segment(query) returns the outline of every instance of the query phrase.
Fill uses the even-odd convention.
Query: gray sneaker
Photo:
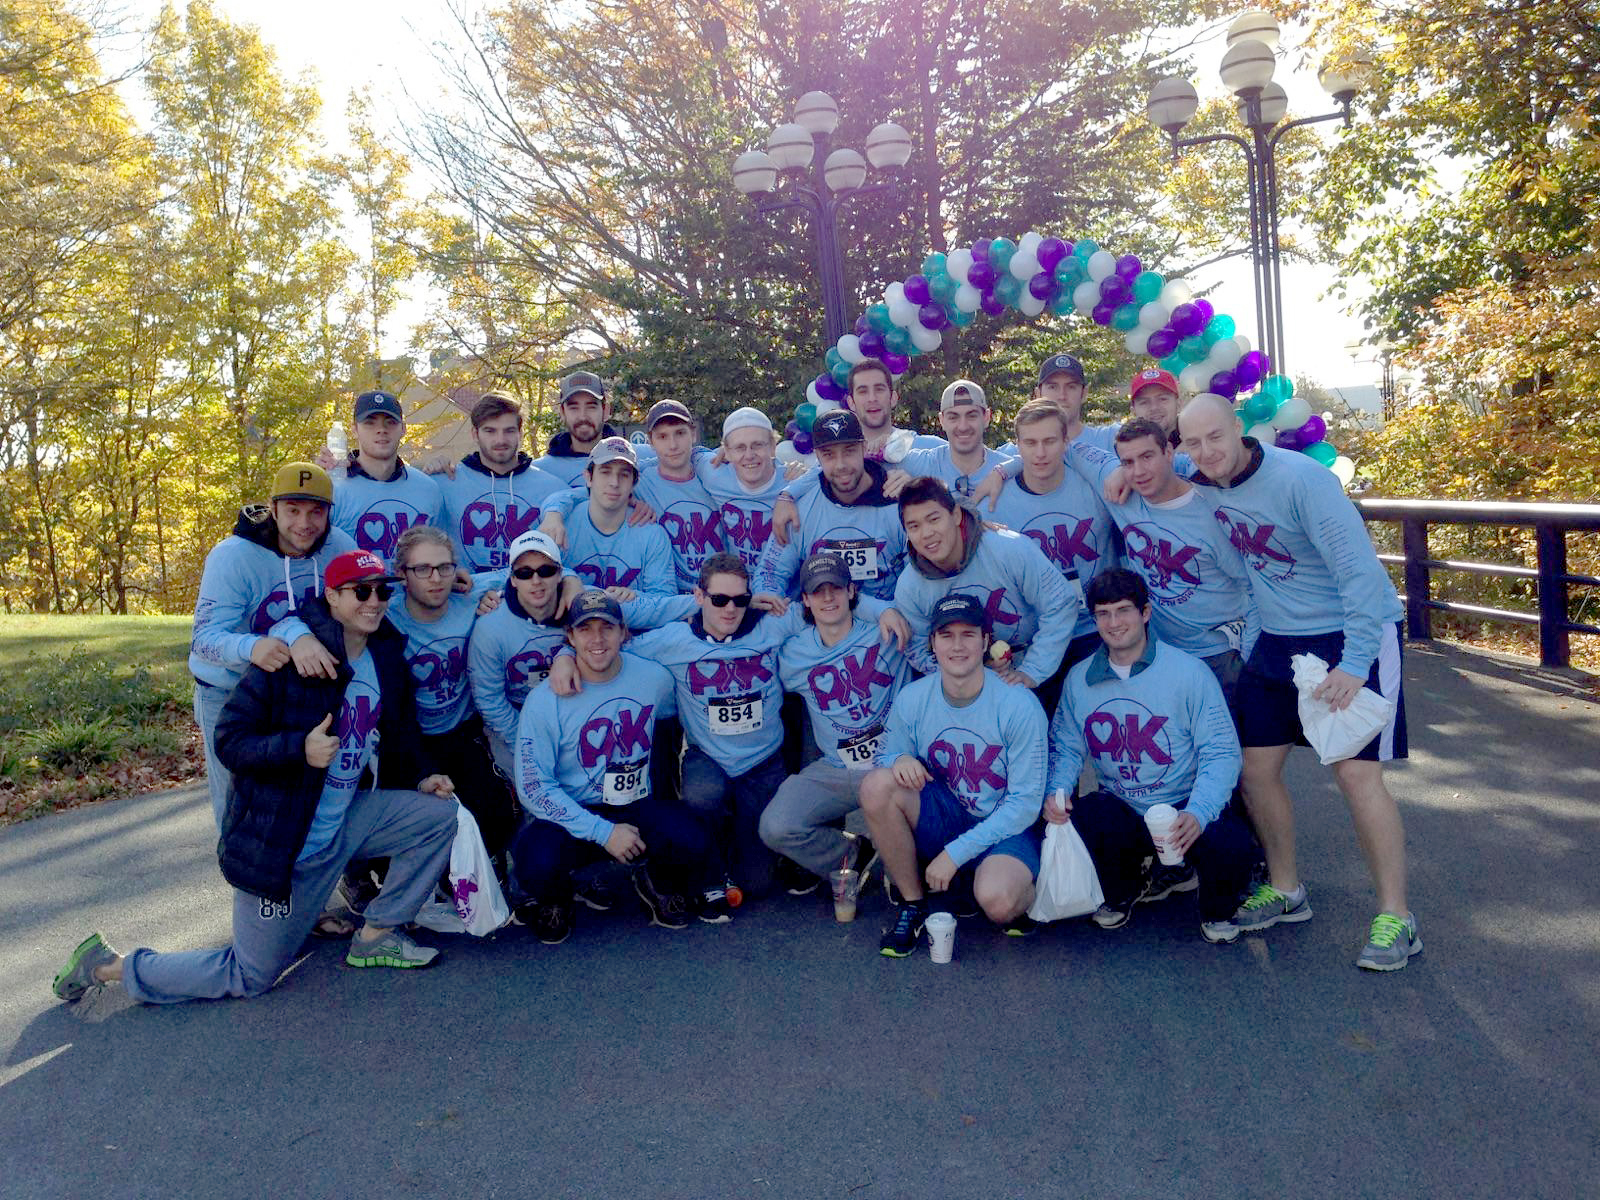
[[[1408,913],[1403,919],[1388,913],[1380,913],[1371,923],[1368,944],[1355,962],[1358,967],[1378,971],[1392,971],[1404,968],[1412,956],[1422,952],[1422,947],[1414,915]]]
[[[1231,918],[1231,923],[1244,932],[1259,932],[1280,922],[1295,923],[1310,920],[1313,915],[1306,886],[1302,884],[1292,893],[1284,894],[1267,883],[1261,883],[1248,897]]]
[[[377,939],[365,940],[358,935],[352,939],[346,961],[349,966],[360,968],[381,967],[400,969],[416,969],[429,967],[438,957],[438,950],[419,945],[397,928]]]
[[[92,974],[97,966],[113,964],[119,957],[115,951],[105,943],[100,933],[95,932],[78,945],[63,968],[53,977],[52,990],[58,998],[69,1003],[75,1001],[90,989],[101,985]]]

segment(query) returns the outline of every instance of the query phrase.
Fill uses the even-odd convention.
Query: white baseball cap
[[[965,379],[957,379],[948,385],[941,395],[940,412],[947,411],[959,405],[968,404],[987,409],[986,396],[982,387],[975,382]]]
[[[536,552],[544,555],[558,565],[562,564],[559,548],[550,536],[538,530],[531,530],[518,537],[510,546],[507,560],[510,565],[514,566],[521,555],[530,552]]]
[[[770,418],[761,410],[747,406],[734,410],[725,420],[722,427],[722,436],[724,440],[734,431],[743,428],[759,428],[771,433],[774,428]]]

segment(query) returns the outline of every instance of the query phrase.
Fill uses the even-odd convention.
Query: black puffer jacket
[[[354,675],[346,659],[343,631],[320,596],[298,611],[310,630],[338,660],[337,679],[302,678],[291,663],[269,673],[252,664],[226,704],[216,730],[216,754],[233,775],[217,851],[222,874],[233,887],[280,903],[289,900],[294,863],[303,847],[324,787],[326,769],[310,767],[303,754],[306,735],[331,713],[336,720],[345,690]],[[416,714],[412,676],[403,657],[404,637],[385,619],[367,643],[378,675],[380,702],[377,786],[401,789],[414,788],[434,770],[425,759]]]

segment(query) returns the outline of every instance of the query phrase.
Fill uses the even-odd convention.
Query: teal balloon
[[[1162,275],[1153,271],[1143,271],[1135,279],[1133,283],[1133,296],[1135,301],[1141,305],[1158,299],[1165,282]]]
[[[931,281],[938,275],[947,275],[947,262],[946,255],[941,252],[932,252],[922,261],[921,273]]]
[[[809,433],[812,429],[817,413],[816,405],[810,401],[800,403],[796,408],[794,419],[800,430]]]
[[[951,304],[945,305],[945,311],[951,325],[963,329],[973,323],[977,312],[965,312]]]
[[[1069,292],[1087,279],[1087,272],[1083,260],[1073,255],[1067,255],[1056,267],[1053,273],[1056,282]]]
[[[1276,411],[1279,401],[1259,390],[1245,400],[1240,411],[1246,422],[1247,426],[1268,421]]]
[[[998,273],[1005,273],[1017,249],[1016,243],[1009,239],[1004,237],[992,240],[989,252],[989,262]]]
[[[1023,283],[1007,273],[994,284],[994,292],[997,297],[1009,306],[1015,307],[1020,299],[1023,289]]]
[[[1184,338],[1180,341],[1176,353],[1188,364],[1198,362],[1206,358],[1209,352],[1209,348],[1202,337],[1197,335]]]
[[[915,348],[906,330],[894,325],[889,331],[884,334],[884,340],[887,347],[893,353],[904,356],[910,356],[916,353]]]
[[[1272,397],[1275,402],[1279,403],[1292,397],[1294,393],[1294,386],[1292,380],[1285,376],[1274,374],[1263,380],[1260,386],[1261,393]]]
[[[929,290],[933,301],[947,306],[953,298],[958,286],[954,280],[947,274],[927,275]]]
[[[851,365],[841,360],[838,364],[830,367],[829,372],[837,384],[842,388],[848,388]]]
[[[838,365],[845,361],[836,347],[829,347],[825,355],[825,362],[829,371],[833,372]]]
[[[1048,305],[1049,311],[1058,316],[1070,316],[1076,311],[1071,289],[1057,295]]]
[[[1158,361],[1158,366],[1172,374],[1177,375],[1190,363],[1176,350],[1171,354]]]
[[[1081,261],[1086,263],[1089,258],[1100,249],[1099,244],[1091,239],[1086,238],[1075,242],[1073,254]]]
[[[894,327],[889,312],[887,305],[880,302],[870,305],[865,312],[866,320],[872,328],[880,333],[887,334],[890,329]]]
[[[1216,314],[1207,324],[1202,335],[1207,345],[1211,346],[1220,341],[1235,336],[1236,330],[1236,323],[1232,317],[1225,314]]]
[[[1131,302],[1120,306],[1113,313],[1111,323],[1113,328],[1122,332],[1127,332],[1138,326],[1140,305]]]
[[[1326,467],[1331,467],[1339,455],[1338,449],[1330,442],[1323,440],[1314,443],[1304,448],[1304,453],[1315,461]]]

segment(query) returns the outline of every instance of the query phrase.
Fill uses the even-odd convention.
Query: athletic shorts
[[[1334,668],[1342,658],[1344,634],[1279,635],[1262,631],[1238,683],[1235,700],[1240,740],[1242,747],[1308,746],[1298,716],[1298,692],[1292,681],[1291,657],[1303,653],[1313,653]],[[1396,704],[1390,721],[1353,759],[1383,762],[1407,758],[1407,734],[1402,682],[1402,642],[1399,622],[1381,627],[1379,649],[1365,684]]]
[[[970,814],[947,785],[935,778],[923,787],[920,794],[919,813],[914,835],[919,857],[925,861],[933,860],[953,841],[977,825],[979,821]],[[962,871],[972,870],[988,856],[998,854],[1016,858],[1028,866],[1031,876],[1036,879],[1039,873],[1043,835],[1043,821],[1039,820],[1028,830],[1004,839],[963,865]]]

